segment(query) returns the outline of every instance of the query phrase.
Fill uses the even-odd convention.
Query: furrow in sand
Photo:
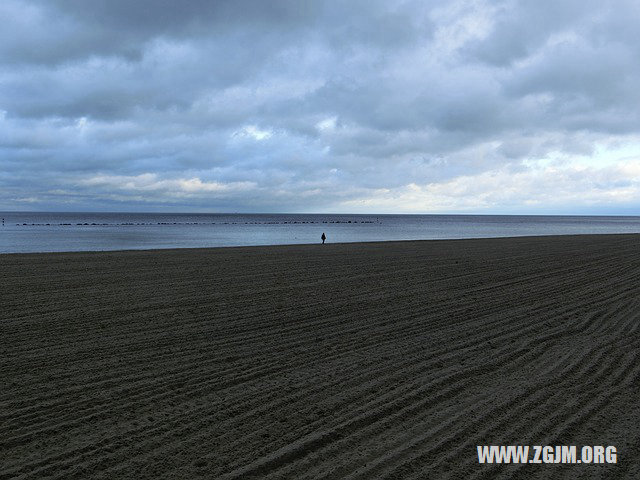
[[[362,435],[364,441],[368,438],[375,443],[375,438],[377,434],[389,434],[394,423],[390,418],[390,425],[380,428]],[[429,432],[428,436],[423,438],[429,439],[443,432],[449,432],[452,428],[450,420],[435,432]],[[387,453],[376,461],[369,464],[372,469],[378,462],[388,461],[389,454]],[[505,410],[508,411],[515,408],[514,404],[502,406],[497,410],[501,411]],[[406,453],[404,445],[398,448],[396,455],[401,455]],[[368,468],[360,471],[364,478],[372,473]],[[453,418],[463,418],[467,413],[464,409],[460,411],[460,415]],[[331,452],[324,452],[323,457],[328,459],[332,458]],[[522,398],[528,399],[530,395],[535,389],[523,395]],[[430,409],[425,409],[425,412],[433,411],[437,405],[430,405]],[[535,347],[542,353],[546,350],[539,345]],[[339,444],[333,445],[336,450],[344,447]],[[414,418],[412,423],[417,423],[420,419]],[[353,443],[361,443],[360,440],[353,440]],[[345,471],[339,472],[342,476],[347,473]],[[335,469],[332,474],[336,473]]]
[[[552,335],[547,338],[558,338],[553,335]],[[533,358],[532,363],[537,364],[538,362],[534,361],[536,360],[534,359]],[[329,454],[324,456],[328,457],[326,458],[331,458],[331,455]],[[595,314],[594,317],[596,317]],[[628,323],[630,322],[625,322]],[[541,340],[543,339],[538,339]]]
[[[291,345],[284,344],[286,345],[279,347],[285,349],[286,349],[290,347]],[[112,379],[107,378],[106,381],[115,380],[117,379],[111,378]],[[100,383],[104,383],[104,381],[100,379]],[[158,357],[162,358],[162,355],[158,355]],[[83,387],[76,387],[76,389],[81,388]],[[202,359],[198,359],[198,361],[202,361]],[[336,334],[338,335],[342,334],[340,333]],[[63,392],[63,393],[67,393],[67,392]],[[72,393],[70,392],[68,392],[68,393]],[[134,379],[129,379],[132,380]],[[329,338],[331,338],[330,336]]]
[[[452,476],[482,474],[467,451],[474,443],[540,435],[572,443],[592,423],[626,401],[638,378],[635,355],[639,323],[635,313],[639,279],[637,238],[632,236],[562,237],[327,246],[323,249],[301,246],[251,249],[12,256],[0,257],[0,265],[10,281],[11,300],[0,325],[6,361],[0,367],[0,380],[9,379],[9,389],[0,395],[3,414],[0,431],[9,462],[0,468],[3,478],[81,478],[89,476],[154,478],[261,475],[295,478],[319,478],[337,475],[409,476],[429,472]],[[575,417],[560,406],[562,398],[576,394]],[[57,280],[53,289],[47,275]]]
[[[471,453],[477,444],[487,444],[487,439],[491,439],[491,444],[513,444],[513,439],[522,439],[520,444],[559,445],[570,445],[572,436],[568,429],[568,425],[575,431],[578,426],[586,424],[596,411],[607,405],[612,395],[623,393],[638,375],[636,349],[628,344],[638,344],[638,339],[622,341],[626,346],[620,344],[621,337],[609,341],[583,355],[578,362],[574,362],[572,368],[558,376],[562,380],[554,385],[553,394],[547,398],[556,398],[552,408],[545,408],[544,402],[533,402],[523,411],[516,415],[512,415],[504,422],[491,425],[491,429],[475,439],[471,438],[456,449],[450,451],[449,455],[442,455],[433,466],[464,456],[462,452],[466,450],[466,460],[462,463],[470,467],[475,463]],[[588,389],[576,388],[576,382],[582,379],[595,387]],[[558,392],[560,385],[573,393],[569,396]],[[537,385],[536,388],[543,392],[544,385]]]
[[[499,366],[509,362],[518,356],[518,352],[510,352],[507,356],[478,367],[472,368],[466,371],[440,379],[433,384],[422,387],[399,399],[394,400],[391,404],[372,411],[359,417],[355,421],[347,422],[333,430],[320,435],[301,440],[293,448],[287,447],[266,458],[259,459],[253,464],[228,474],[229,477],[234,478],[246,475],[265,475],[328,444],[340,440],[355,431],[381,421],[395,422],[397,419],[391,416],[399,411],[406,415],[410,412],[416,411],[434,401],[424,394],[430,389],[436,389],[445,385],[451,385],[451,389],[463,390],[464,382],[453,382],[456,377],[468,378],[480,373],[489,373]]]
[[[176,300],[180,302],[187,300],[189,299],[181,298],[177,298]]]
[[[475,438],[471,435],[472,429],[467,426],[467,430],[449,432],[445,435],[437,435],[412,439],[409,445],[400,447],[397,453],[398,458],[394,458],[385,468],[375,473],[379,476],[398,476],[407,477],[413,472],[423,470],[420,465],[424,463],[423,467],[435,468],[440,464],[452,461],[464,452],[473,458],[475,445],[482,444],[488,433],[483,431],[483,435]],[[580,417],[591,415],[592,411],[588,398],[581,404],[572,405],[570,410],[559,411],[555,409],[556,413],[550,421],[542,428],[538,428],[541,418],[534,413],[539,409],[548,409],[551,398],[556,397],[555,406],[558,402],[557,393],[550,393],[546,399],[537,395],[532,390],[519,398],[526,399],[524,406],[512,405],[508,406],[509,413],[507,418],[502,420],[502,425],[496,429],[504,435],[502,439],[498,440],[496,444],[508,444],[507,438],[523,438],[525,445],[529,439],[543,445],[554,444],[536,439],[536,433],[555,430],[557,422],[570,412]],[[624,374],[625,365],[621,366],[616,362],[612,362],[607,369],[602,369],[602,374],[594,376],[595,380],[609,379],[608,375],[617,367],[619,373]],[[498,416],[494,410],[489,408],[486,417],[494,421]],[[423,446],[427,440],[432,441],[437,438],[436,444],[430,448]],[[511,427],[516,424],[520,431],[515,431]],[[550,387],[555,385],[547,384],[538,387]],[[600,398],[599,402],[607,402],[606,398]],[[366,478],[366,476],[360,476],[355,478]],[[466,440],[460,445],[462,438]],[[522,424],[524,418],[526,423]]]
[[[633,382],[637,380],[640,373],[640,366],[637,362],[637,355],[626,355],[618,359],[620,363],[615,366],[615,371],[610,367],[605,371],[612,374],[603,385],[599,392],[590,392],[579,397],[579,401],[571,403],[571,408],[562,409],[555,409],[552,415],[544,417],[543,421],[537,423],[535,428],[531,430],[531,437],[542,439],[534,444],[547,445],[572,445],[565,440],[572,437],[576,431],[582,428],[593,420],[594,416],[609,405],[618,396],[624,394]],[[508,471],[498,475],[499,467],[488,468],[474,474],[473,478],[510,478],[525,465],[511,465]]]

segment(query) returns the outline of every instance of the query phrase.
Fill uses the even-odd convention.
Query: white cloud
[[[247,191],[255,188],[256,184],[252,182],[238,182],[224,183],[212,181],[203,181],[199,178],[160,179],[156,173],[147,173],[134,176],[112,175],[98,175],[78,180],[76,185],[107,190],[127,191],[131,196],[141,193],[155,193],[153,200],[162,200],[162,196],[170,199],[177,197],[204,196],[213,196]]]
[[[450,180],[419,185],[412,183],[393,189],[376,189],[357,199],[342,202],[345,212],[353,208],[359,211],[371,210],[382,212],[391,212],[399,210],[406,212],[423,213],[436,212],[440,213],[497,212],[506,213],[525,210],[530,213],[540,206],[562,213],[569,213],[577,209],[595,206],[628,205],[640,201],[640,159],[632,162],[599,168],[570,166],[562,168],[552,167],[519,171],[497,170],[484,172],[477,175],[464,175]]]
[[[260,129],[254,125],[248,125],[233,133],[233,137],[239,137],[252,138],[257,141],[265,140],[269,138],[273,135],[272,131],[266,129],[264,130]]]
[[[322,132],[325,131],[331,131],[335,129],[336,128],[337,120],[337,116],[333,116],[324,119],[316,123],[316,128]]]

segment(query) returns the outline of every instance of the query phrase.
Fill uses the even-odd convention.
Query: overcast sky
[[[372,1],[50,0],[1,0],[0,15],[0,210],[424,213],[521,213],[640,214],[640,2],[632,1]]]

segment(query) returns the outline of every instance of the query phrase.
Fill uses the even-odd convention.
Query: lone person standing
[[[321,236],[322,244],[325,244],[325,241],[327,237],[326,236],[324,232],[323,232]]]

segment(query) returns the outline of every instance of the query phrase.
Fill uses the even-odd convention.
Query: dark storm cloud
[[[598,20],[611,6],[595,0],[567,0],[559,2],[535,2],[517,1],[497,3],[492,32],[481,40],[465,46],[461,49],[462,53],[495,66],[507,66],[532,55],[542,48],[552,35],[575,29],[582,29],[588,36],[592,33],[583,29],[591,27],[590,23]]]
[[[238,23],[247,29],[275,29],[290,25],[299,26],[303,21],[313,19],[314,2],[297,2],[293,5],[285,2],[230,2],[154,0],[127,1],[111,0],[84,1],[80,0],[54,0],[50,1],[18,2],[10,1],[4,6],[4,14],[10,21],[3,37],[8,41],[2,49],[2,57],[4,61],[52,64],[95,56],[122,56],[131,60],[141,59],[147,42],[161,36],[182,39],[204,36],[213,37],[235,32]]]
[[[628,207],[640,190],[639,82],[640,78],[640,12],[635,2],[481,2],[356,1],[344,2],[292,1],[53,0],[5,0],[0,6],[3,27],[0,31],[0,208],[142,209],[159,208],[302,211],[307,210],[499,211],[513,207],[558,209],[555,200]],[[547,183],[563,196],[523,187],[527,181],[541,186],[549,175],[556,179]],[[500,196],[482,188],[503,190]]]

